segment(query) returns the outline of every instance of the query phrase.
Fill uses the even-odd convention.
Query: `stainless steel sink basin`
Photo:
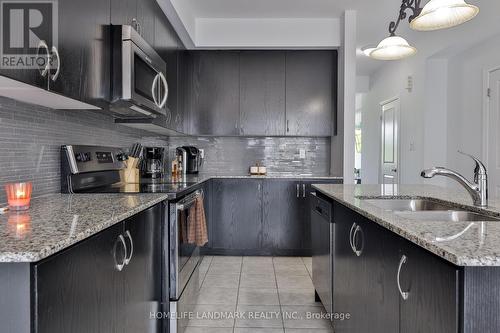
[[[421,221],[438,221],[461,222],[466,222],[489,221],[500,221],[500,218],[498,218],[468,211],[447,210],[449,211],[418,211],[414,212],[410,211],[402,212],[395,212],[395,214],[409,219]]]
[[[445,211],[454,209],[453,205],[447,205],[429,200],[421,199],[365,199],[363,201],[383,209],[390,211],[408,211],[412,212],[421,211]]]

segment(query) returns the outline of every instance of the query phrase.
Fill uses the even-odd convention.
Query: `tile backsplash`
[[[268,174],[301,174],[328,175],[330,168],[330,138],[289,137],[173,137],[169,139],[169,160],[173,159],[175,152],[175,147],[188,145],[197,147],[205,150],[205,162],[200,172],[206,174],[222,173],[235,175],[248,174],[250,166],[258,162],[267,167]],[[305,157],[300,159],[300,149],[305,150]]]
[[[179,137],[163,138],[151,137],[150,133],[114,124],[111,116],[105,112],[74,110],[66,111],[50,109],[31,105],[0,97],[0,206],[6,202],[3,185],[9,182],[30,181],[34,183],[34,196],[60,192],[60,146],[66,144],[103,145],[127,148],[138,141],[146,145],[164,146],[169,150],[169,162],[173,158],[176,146],[192,145],[205,150],[205,163],[201,171],[206,174],[221,173],[232,175],[248,174],[248,167],[259,161],[268,168],[269,173],[328,175],[330,168],[330,138],[258,137]],[[302,148],[305,152],[305,158],[301,159],[299,153]]]

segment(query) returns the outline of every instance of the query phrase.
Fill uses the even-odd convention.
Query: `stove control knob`
[[[124,153],[118,153],[116,156],[116,157],[118,161],[123,161],[121,162],[128,160],[128,155]]]

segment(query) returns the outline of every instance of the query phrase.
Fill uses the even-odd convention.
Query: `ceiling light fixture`
[[[368,57],[369,57],[372,51],[376,49],[377,48],[372,46],[368,46],[361,49],[361,50],[364,55]]]
[[[463,0],[430,0],[424,7],[419,15],[410,22],[410,27],[415,30],[424,31],[430,31],[454,27],[473,19],[479,12],[479,8],[476,6],[468,4]]]
[[[367,49],[363,50],[364,53],[377,60],[399,60],[413,55],[417,52],[416,48],[412,46],[403,38],[396,35],[400,22],[406,20],[407,16],[411,27],[416,30],[426,31],[442,29],[452,27],[467,22],[476,16],[479,11],[478,7],[466,3],[465,0],[430,0],[422,9],[421,4],[422,0],[402,0],[397,20],[389,23],[389,36],[380,42],[375,49],[367,51]],[[406,14],[409,9],[411,11],[411,15]]]

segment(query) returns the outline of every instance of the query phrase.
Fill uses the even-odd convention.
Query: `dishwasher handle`
[[[332,222],[332,204],[329,202],[319,197],[315,192],[311,192],[311,210],[316,213],[323,217],[323,218],[329,222]]]

